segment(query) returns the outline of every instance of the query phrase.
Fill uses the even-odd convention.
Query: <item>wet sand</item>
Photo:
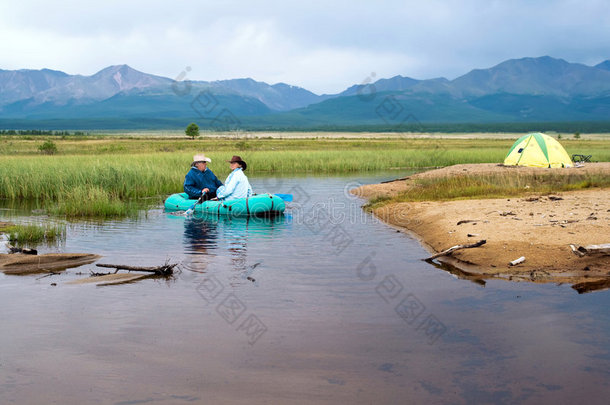
[[[485,278],[496,277],[519,281],[583,283],[596,283],[602,289],[610,279],[610,256],[602,255],[579,257],[573,253],[569,245],[583,246],[594,244],[610,243],[610,189],[591,189],[583,191],[555,193],[551,195],[534,194],[519,198],[391,203],[375,210],[374,214],[390,224],[410,232],[417,237],[433,252],[439,252],[456,245],[471,244],[480,240],[486,240],[486,244],[477,248],[459,250],[442,260],[464,271],[463,275]],[[548,169],[516,167],[503,167],[496,164],[469,164],[448,167],[417,174],[403,180],[360,187],[353,192],[368,199],[382,195],[391,196],[413,186],[415,179],[472,174],[489,174],[515,172],[527,174],[548,172]],[[584,172],[593,173],[610,173],[610,163],[596,163],[580,168],[561,169],[554,172],[567,175]],[[526,261],[511,267],[510,262],[524,256]],[[458,224],[461,221],[472,221]]]

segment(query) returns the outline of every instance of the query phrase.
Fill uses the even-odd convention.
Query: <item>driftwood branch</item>
[[[162,266],[150,267],[130,266],[126,265],[108,264],[99,263],[95,266],[106,268],[114,268],[118,271],[119,270],[138,271],[155,273],[155,274],[167,276],[173,274],[173,269],[179,263],[171,264],[166,264]]]
[[[436,258],[443,256],[450,255],[454,252],[461,249],[474,248],[484,245],[486,242],[486,240],[481,240],[475,243],[463,245],[457,245],[435,254],[423,260],[426,261],[430,261]]]
[[[580,257],[587,255],[596,254],[603,254],[610,255],[610,243],[608,244],[592,245],[584,246],[580,246],[576,247],[575,245],[570,245],[571,250],[572,248],[573,253]]]
[[[55,275],[59,275],[61,273],[54,272],[51,272],[47,273],[47,274],[40,277],[36,278],[36,280],[39,280],[43,278],[48,277]]]
[[[466,223],[473,223],[480,222],[480,220],[476,220],[477,219],[473,220],[461,220],[457,222],[457,225],[460,225]]]
[[[26,254],[33,255],[37,255],[38,253],[36,249],[24,248],[15,247],[7,243],[6,245],[9,251],[9,254],[21,253]]]
[[[380,184],[384,184],[393,182],[400,181],[408,180],[410,177],[411,176],[406,176],[408,177],[399,178],[392,180],[388,180],[380,182]]]

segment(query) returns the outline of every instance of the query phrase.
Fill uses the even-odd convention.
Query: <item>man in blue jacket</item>
[[[207,163],[211,163],[211,159],[202,154],[194,156],[190,171],[186,174],[183,188],[185,193],[187,193],[190,199],[198,199],[203,193],[204,195],[203,201],[211,199],[216,197],[216,189],[223,184],[215,175],[211,170],[207,168]]]

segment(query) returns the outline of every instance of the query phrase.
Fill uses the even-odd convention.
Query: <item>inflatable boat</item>
[[[224,201],[205,201],[195,206],[194,211],[195,214],[200,214],[223,215],[240,217],[251,216],[275,216],[283,213],[285,209],[285,202],[279,197],[272,194],[260,194],[247,198]],[[167,211],[185,211],[192,207],[197,200],[193,199],[189,199],[187,193],[177,193],[166,198],[164,206]]]

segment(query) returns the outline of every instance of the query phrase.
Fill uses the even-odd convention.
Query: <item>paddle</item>
[[[206,193],[202,193],[202,194],[199,198],[185,213],[186,216],[190,216],[194,210],[195,206],[200,203],[201,203]]]
[[[287,202],[292,202],[293,200],[293,195],[291,194],[274,194],[283,200]]]

